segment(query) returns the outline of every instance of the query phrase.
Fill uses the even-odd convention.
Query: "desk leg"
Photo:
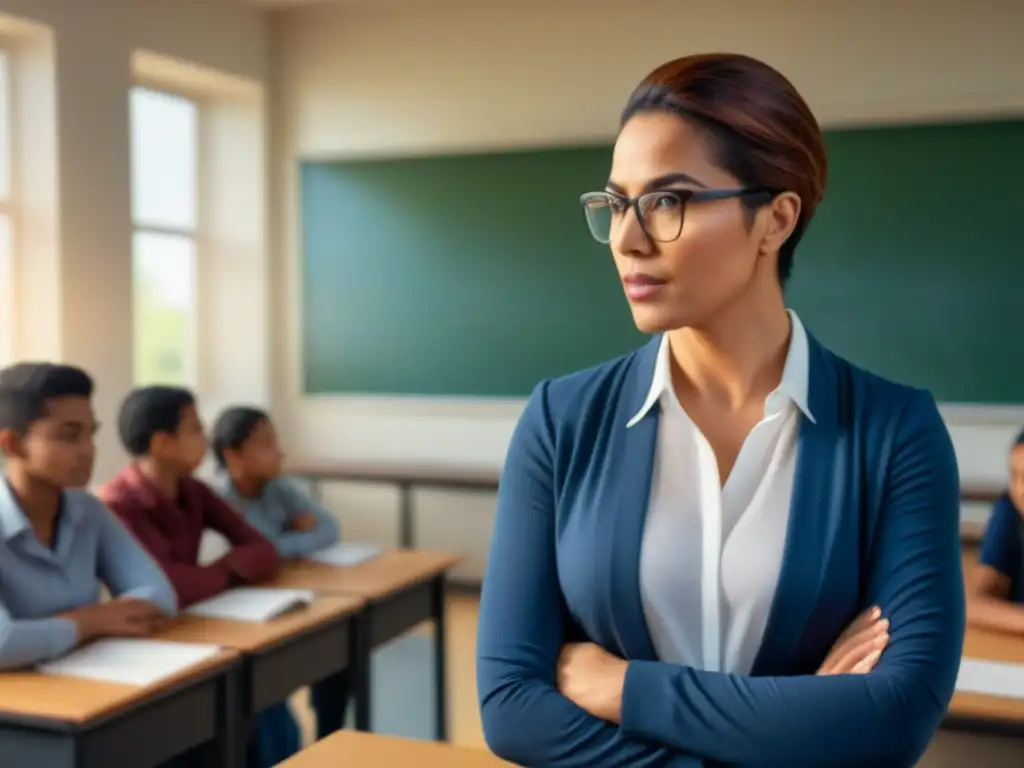
[[[399,484],[400,541],[401,548],[407,549],[415,547],[413,511],[413,489],[411,483],[404,482]]]
[[[187,766],[198,768],[246,768],[248,731],[246,719],[242,714],[243,703],[242,684],[242,669],[240,665],[236,671],[224,676],[221,686],[221,693],[218,708],[217,736],[210,742],[198,748],[195,752],[195,757],[186,761]],[[178,766],[178,762],[172,761],[172,765]]]
[[[448,740],[447,668],[446,661],[447,648],[446,613],[446,574],[441,574],[431,585],[432,616],[434,623],[434,655],[436,737],[438,741],[444,742]]]
[[[371,652],[371,638],[370,631],[373,607],[369,606],[354,618],[351,624],[351,654],[350,675],[355,708],[355,730],[366,732],[372,731],[372,709]]]

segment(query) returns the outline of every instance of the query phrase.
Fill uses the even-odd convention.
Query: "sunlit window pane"
[[[133,245],[134,289],[134,345],[135,379],[137,384],[190,384],[192,379],[195,334],[192,325],[195,314],[196,256],[195,242],[187,237],[136,231]]]
[[[132,183],[132,215],[136,225],[189,230],[196,226],[197,212],[197,108],[195,103],[177,96],[141,88],[133,88],[130,95]]]

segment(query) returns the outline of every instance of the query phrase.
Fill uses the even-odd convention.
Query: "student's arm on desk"
[[[178,607],[182,609],[223,592],[231,585],[232,571],[223,558],[208,565],[183,562],[174,557],[169,539],[153,524],[146,512],[115,496],[108,495],[103,498],[107,505],[156,561],[171,583],[176,593]]]
[[[170,618],[177,613],[177,600],[174,588],[161,568],[113,513],[96,500],[97,509],[93,511],[100,523],[97,564],[97,575],[115,597],[120,598],[145,600],[156,605]]]
[[[304,493],[289,478],[279,478],[274,481],[274,490],[285,504],[291,519],[299,516],[308,515],[315,519],[317,525],[311,530],[287,530],[274,538],[274,545],[279,555],[284,558],[305,557],[327,548],[337,543],[340,537],[340,525],[332,514]]]
[[[699,768],[703,763],[675,749],[625,736],[619,727],[588,714],[556,690],[556,663],[564,642],[569,619],[558,582],[555,559],[551,473],[553,448],[542,386],[532,394],[510,444],[500,487],[496,522],[483,586],[479,622],[477,674],[482,723],[487,744],[498,757],[528,768]]]
[[[964,596],[959,538],[959,496],[957,467],[951,441],[932,398],[925,393],[915,393],[904,409],[893,441],[865,600],[880,607],[891,623],[891,642],[872,673],[865,675],[757,677],[708,672],[656,662],[630,661],[622,697],[621,730],[624,735],[677,747],[721,763],[802,766],[859,765],[911,766],[915,764],[941,722],[952,694],[960,661],[964,629]]]
[[[1011,574],[1021,573],[1021,546],[1017,525],[1018,514],[1009,499],[1005,497],[995,503],[983,537],[979,561],[969,579],[968,596],[968,619],[972,625],[993,630],[1024,634],[1024,607],[1010,602],[1012,581]]]
[[[273,544],[245,521],[241,515],[211,489],[204,484],[200,484],[201,488],[205,526],[224,536],[232,547],[218,562],[228,567],[235,578],[246,584],[272,580],[278,574],[279,558]]]
[[[5,605],[0,602],[0,670],[11,670],[27,667],[62,656],[74,648],[78,642],[78,627],[73,619],[61,617],[43,619],[18,620],[11,617]]]

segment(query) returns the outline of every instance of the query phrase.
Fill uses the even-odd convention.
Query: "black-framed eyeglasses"
[[[633,198],[606,191],[585,193],[580,198],[587,224],[592,235],[598,242],[608,244],[621,224],[627,211],[633,209],[643,231],[651,240],[664,243],[676,240],[682,231],[686,205],[691,202],[707,202],[742,197],[763,196],[766,203],[774,194],[771,190],[761,187],[730,189],[685,189],[652,191]]]

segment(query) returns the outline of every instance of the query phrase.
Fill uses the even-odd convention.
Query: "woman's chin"
[[[664,332],[678,328],[686,324],[680,322],[679,313],[673,311],[668,307],[649,304],[632,304],[631,309],[635,325],[640,332],[651,335]]]

